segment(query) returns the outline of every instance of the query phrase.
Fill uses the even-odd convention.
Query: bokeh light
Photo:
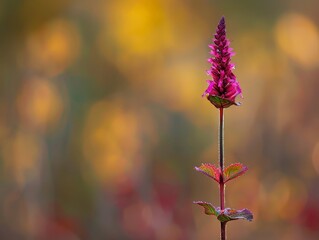
[[[315,170],[317,173],[318,175],[319,173],[319,143],[316,143],[316,144],[313,150],[312,156],[312,160],[313,166]]]
[[[26,43],[26,53],[25,64],[33,71],[52,77],[60,73],[74,61],[79,54],[80,44],[80,38],[77,30],[74,24],[65,20],[58,19],[45,25],[28,36]]]
[[[152,142],[156,138],[150,121],[148,122],[147,116],[143,115],[143,110],[139,109],[132,109],[130,105],[120,100],[103,100],[96,103],[90,108],[85,126],[83,148],[84,154],[94,170],[97,177],[105,184],[110,186],[124,178],[134,175],[139,175],[148,158],[143,153],[143,144],[147,144],[141,138],[147,138],[148,143]]]
[[[301,14],[293,13],[289,13],[291,14],[286,14],[281,17],[278,22],[275,29],[275,34],[276,40],[279,46],[287,55],[300,64],[304,67],[314,67],[318,65],[319,47],[318,48],[319,35],[317,27],[308,17]]]
[[[49,127],[57,123],[61,116],[63,109],[63,100],[61,94],[55,85],[51,82],[47,80],[34,78],[35,79],[26,79],[17,98],[17,106],[19,114],[21,121],[27,125],[31,126],[38,129],[44,129]]]

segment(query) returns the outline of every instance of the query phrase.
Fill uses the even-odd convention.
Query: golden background
[[[225,145],[226,165],[240,161],[250,169],[245,175],[228,184],[226,192],[226,206],[239,209],[246,207],[254,212],[254,222],[235,221],[228,224],[228,237],[233,240],[266,239],[290,240],[319,239],[319,108],[318,104],[319,74],[319,27],[318,2],[314,0],[224,1],[202,0],[59,0],[53,1],[31,0],[18,1],[2,0],[0,5],[0,238],[6,240],[66,240],[107,240],[200,240],[217,239],[219,235],[219,224],[217,220],[203,214],[203,209],[193,204],[193,200],[203,200],[218,205],[218,187],[214,182],[193,170],[203,162],[217,163],[217,137],[218,111],[201,95],[206,87],[210,43],[221,15],[226,17],[227,35],[236,54],[232,59],[236,66],[235,73],[243,91],[242,106],[225,110]]]

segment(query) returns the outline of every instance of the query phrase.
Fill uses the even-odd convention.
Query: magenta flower
[[[240,103],[236,103],[235,100],[236,96],[242,93],[239,83],[236,79],[236,77],[231,70],[234,69],[234,64],[231,63],[231,58],[234,54],[233,49],[229,47],[230,41],[226,37],[226,31],[225,20],[223,16],[219,23],[214,36],[213,44],[209,45],[211,49],[210,53],[214,56],[208,60],[212,65],[210,69],[206,72],[212,77],[212,80],[207,80],[209,85],[202,96],[207,96],[207,99],[217,108],[226,108],[232,105],[240,105]]]

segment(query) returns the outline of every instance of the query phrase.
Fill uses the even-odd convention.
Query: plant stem
[[[220,108],[219,129],[219,161],[220,169],[222,174],[220,176],[219,191],[220,189],[220,207],[222,211],[225,207],[225,186],[223,177],[224,165],[224,113],[223,108]],[[221,240],[226,240],[226,222],[221,222]]]
[[[226,222],[221,222],[221,240],[226,240]]]

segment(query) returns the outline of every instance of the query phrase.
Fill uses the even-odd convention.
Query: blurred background
[[[248,208],[254,212],[254,222],[236,221],[230,223],[228,229],[229,240],[272,239],[284,240],[319,239],[319,110],[318,103],[319,73],[319,3],[315,0],[224,1],[202,0],[61,0],[52,1],[31,0],[0,0],[0,238],[6,240],[150,240],[198,240],[219,239],[219,221],[202,213],[203,209],[193,204],[193,200],[202,200],[218,205],[218,188],[215,182],[193,170],[203,162],[217,163],[217,144],[218,111],[201,95],[206,87],[210,43],[220,18],[225,15],[229,40],[236,53],[232,60],[236,65],[235,73],[243,90],[242,106],[225,110],[225,138],[226,164],[241,162],[249,167],[247,174],[230,183],[226,191],[226,205],[235,209]]]

